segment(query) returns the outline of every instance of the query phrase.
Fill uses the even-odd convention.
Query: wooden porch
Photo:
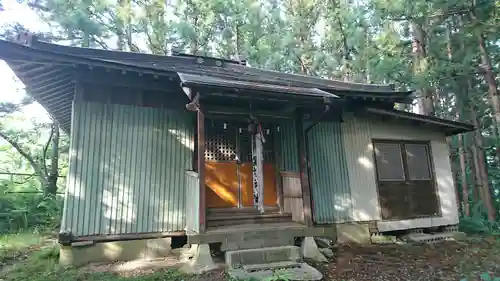
[[[307,163],[305,135],[307,129],[302,128],[304,113],[300,110],[292,110],[289,114],[287,119],[294,120],[296,135],[298,172],[289,172],[281,171],[278,165],[280,156],[276,149],[272,145],[264,148],[264,154],[262,162],[265,168],[263,177],[264,185],[264,209],[258,210],[254,202],[252,207],[252,197],[256,198],[255,191],[252,187],[252,159],[248,157],[249,149],[243,145],[248,145],[248,140],[238,141],[245,138],[245,127],[239,123],[262,113],[245,112],[236,116],[221,115],[229,122],[220,122],[218,131],[214,134],[207,126],[213,125],[214,118],[222,118],[220,113],[214,113],[209,105],[202,107],[199,99],[196,95],[186,107],[190,110],[196,112],[196,125],[194,171],[186,171],[187,183],[186,206],[189,206],[187,212],[187,225],[186,232],[188,236],[197,236],[238,226],[239,231],[244,231],[246,225],[248,229],[260,229],[272,224],[274,229],[282,229],[277,225],[282,225],[286,228],[291,226],[300,231],[313,226]],[[228,149],[228,143],[220,143],[220,139],[235,139],[234,148]],[[240,132],[236,137],[232,138],[221,131],[231,131]],[[267,134],[277,128],[270,125],[266,128]],[[224,189],[221,193],[222,197],[216,198],[218,189]],[[277,121],[274,117],[267,117],[266,121],[270,122]],[[238,108],[231,108],[232,112],[238,112]],[[225,203],[223,197],[230,198]],[[226,175],[236,173],[235,177]],[[207,118],[201,108],[207,113]],[[268,137],[274,138],[272,133]]]
[[[199,213],[201,205],[200,203],[200,194],[199,173],[192,171],[186,171],[186,199],[187,213],[187,222],[186,235],[191,236],[205,233],[210,234],[226,231],[238,230],[239,231],[260,229],[264,230],[271,229],[285,229],[292,228],[296,230],[303,230],[307,228],[307,224],[304,217],[304,202],[299,173],[284,172],[280,173],[280,201],[277,206],[265,207],[263,214],[254,207],[234,208],[205,208],[206,222],[206,226],[205,231],[200,231]]]

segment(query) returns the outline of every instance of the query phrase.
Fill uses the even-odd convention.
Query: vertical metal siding
[[[373,158],[372,137],[372,127],[369,120],[365,119],[358,119],[351,116],[346,116],[341,126],[343,141],[345,148],[345,155],[350,182],[351,195],[353,207],[353,219],[356,221],[367,221],[380,219],[378,197],[376,184],[375,167]]]
[[[322,224],[349,221],[352,217],[352,209],[349,179],[345,157],[340,123],[334,122],[322,122],[314,126],[308,134],[309,153],[311,169],[311,185],[314,214],[315,223]]]
[[[295,124],[294,120],[284,120],[279,123],[280,135],[279,133],[280,139],[279,143],[281,152],[280,159],[281,159],[280,168],[282,171],[299,172],[299,160]]]
[[[187,112],[129,106],[94,103],[73,103],[73,113],[70,158],[66,195],[61,229],[70,231],[76,236],[135,233],[183,231],[185,227],[185,170],[191,168],[194,145],[191,119]]]

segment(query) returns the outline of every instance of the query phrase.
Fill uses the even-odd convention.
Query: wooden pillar
[[[205,173],[205,160],[204,156],[205,150],[205,128],[204,115],[199,106],[198,105],[197,116],[197,153],[197,157],[199,181],[199,222],[200,224],[199,229],[200,233],[204,233],[206,229],[206,202]]]
[[[197,93],[195,97],[193,97],[191,102],[186,105],[186,109],[192,112],[196,112],[196,120],[197,136],[196,151],[198,179],[199,181],[199,200],[198,204],[199,210],[198,209],[199,217],[199,233],[204,233],[206,230],[206,199],[205,176],[205,160],[204,156],[205,150],[205,120],[203,112],[199,102],[199,93]],[[188,87],[183,90],[189,95],[187,96],[191,98],[191,91]]]
[[[279,125],[273,128],[274,130],[273,135],[274,140],[274,145],[273,150],[274,148],[275,168],[275,173],[277,193],[277,203],[281,214],[285,213],[284,212],[284,201],[283,184],[281,174],[281,156],[282,152],[281,141],[282,136],[280,131],[278,129]]]
[[[311,190],[309,181],[308,168],[308,158],[306,150],[306,145],[305,134],[303,126],[303,115],[301,110],[297,110],[295,120],[296,133],[298,149],[300,178],[303,199],[303,203],[304,221],[307,226],[312,226],[313,224],[312,218],[311,195]]]

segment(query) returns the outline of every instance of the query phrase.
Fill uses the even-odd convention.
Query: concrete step
[[[250,249],[245,250],[227,251],[225,255],[229,275],[234,279],[239,280],[321,280],[323,276],[319,271],[303,262],[300,253],[300,248],[295,246],[284,246],[280,247],[273,247]]]
[[[301,262],[302,260],[300,253],[300,248],[295,246],[281,246],[279,247],[273,247],[259,248],[240,250],[230,251],[226,251],[225,256],[226,263],[230,269],[234,269],[241,268],[245,266],[264,264],[282,262]]]

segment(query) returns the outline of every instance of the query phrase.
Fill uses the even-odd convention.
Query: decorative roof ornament
[[[31,46],[29,45],[33,44],[31,43],[36,41],[36,37],[33,33],[29,32],[20,32],[16,37],[14,40],[14,42],[19,44]]]

